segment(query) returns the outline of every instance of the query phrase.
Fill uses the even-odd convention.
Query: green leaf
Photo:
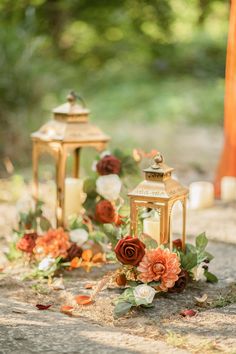
[[[94,177],[91,177],[87,178],[84,182],[83,189],[85,193],[86,193],[89,198],[94,198],[92,199],[96,198],[97,194],[96,189],[96,178]]]
[[[117,304],[120,302],[128,302],[134,305],[136,305],[136,304],[133,292],[133,288],[128,288],[116,299],[115,299],[114,303]]]
[[[145,305],[140,305],[143,307],[147,308],[151,308],[155,307],[154,304],[147,304]]]
[[[87,232],[88,230],[88,228],[86,227],[84,227],[83,221],[81,216],[77,217],[79,216],[74,216],[70,218],[69,219],[69,230],[74,230],[80,228],[84,228]]]
[[[86,210],[88,212],[93,215],[95,212],[95,205],[96,207],[95,198],[97,197],[89,196],[88,196],[83,204],[83,206]]]
[[[147,235],[143,234],[142,235],[140,238],[143,243],[144,241],[144,245],[145,244],[147,249],[149,250],[152,249],[156,249],[158,246],[158,244],[154,239]]]
[[[147,306],[148,304],[146,300],[141,298],[140,299],[136,299],[135,301],[137,306],[144,305],[142,306]]]
[[[131,280],[127,281],[127,284],[132,287],[136,287],[137,285],[141,284],[141,282],[133,281],[134,280]]]
[[[153,287],[158,286],[162,283],[159,281],[152,281],[146,284],[148,284],[148,285]]]
[[[5,253],[5,255],[9,261],[14,261],[22,257],[22,252],[16,248],[16,244],[15,242],[11,242],[9,245],[9,249],[7,253]]]
[[[207,282],[213,283],[217,283],[218,282],[218,278],[213,274],[210,272],[206,270],[204,271],[204,275],[206,278]]]
[[[105,234],[109,239],[109,240],[111,243],[113,248],[115,247],[118,241],[119,237],[120,237],[118,228],[111,224],[103,224],[102,227],[102,229]]]
[[[187,243],[186,244],[186,253],[196,253],[196,247],[194,245]]]
[[[210,261],[214,259],[214,256],[210,253],[205,251],[204,253],[205,257],[205,259],[208,259]]]
[[[196,253],[192,253],[184,254],[182,252],[181,257],[181,264],[182,268],[186,270],[190,270],[195,267],[198,263],[197,255]]]
[[[121,166],[122,166],[120,174],[121,176],[130,175],[138,175],[140,171],[139,170],[138,165],[131,155],[125,154],[122,150],[118,149],[116,149],[113,151],[113,155],[117,157],[121,162]]]
[[[204,251],[208,243],[208,240],[205,234],[206,233],[201,233],[203,234],[198,235],[196,239],[196,248],[200,251]]]
[[[50,222],[46,217],[42,216],[40,218],[40,227],[42,231],[48,231],[52,226]]]
[[[101,231],[97,230],[99,231],[94,231],[89,234],[89,239],[90,239],[98,243],[103,242],[105,242],[107,239],[107,237],[105,233]]]
[[[128,312],[129,312],[129,311],[133,305],[131,303],[127,302],[120,302],[118,303],[117,303],[114,309],[114,313],[115,317],[120,317],[124,315]]]

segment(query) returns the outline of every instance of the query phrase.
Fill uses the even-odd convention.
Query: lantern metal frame
[[[132,191],[128,195],[130,199],[130,213],[131,223],[130,230],[131,236],[137,236],[139,211],[140,208],[145,208],[154,210],[158,212],[160,216],[160,244],[169,245],[170,250],[172,250],[172,232],[170,232],[171,219],[173,206],[174,206],[176,202],[180,201],[182,205],[182,209],[183,213],[182,218],[182,244],[183,250],[185,249],[186,237],[186,216],[188,189],[184,187],[176,180],[172,178],[172,170],[174,169],[164,164],[162,155],[159,152],[154,159],[154,163],[148,168],[144,170],[145,176],[145,180],[143,181]]]
[[[88,118],[90,111],[86,108],[83,100],[72,91],[67,97],[67,102],[53,110],[53,118],[37,131],[31,134],[32,144],[33,179],[33,196],[36,202],[38,200],[39,188],[39,158],[45,153],[50,155],[55,159],[56,173],[56,220],[57,226],[65,226],[65,212],[64,208],[65,194],[65,187],[66,169],[67,157],[73,153],[74,160],[73,163],[73,178],[79,178],[80,170],[80,153],[82,148],[86,147],[90,147],[94,148],[98,151],[102,151],[106,148],[110,138],[102,132],[99,128],[94,125],[89,123]],[[82,102],[81,106],[75,101],[79,98]]]

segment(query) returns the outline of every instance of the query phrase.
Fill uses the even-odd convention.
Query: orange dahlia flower
[[[67,232],[66,232],[61,228],[57,228],[59,229],[51,229],[46,232],[43,236],[38,237],[36,241],[36,245],[34,251],[39,258],[45,257],[46,255],[50,255],[54,258],[60,256],[64,258],[66,258],[68,253],[68,249],[70,248],[71,244],[69,240],[69,236]]]
[[[147,283],[153,281],[159,281],[162,283],[158,286],[158,290],[165,291],[173,287],[175,283],[178,279],[178,275],[181,271],[180,267],[180,263],[177,254],[171,253],[168,249],[164,249],[158,248],[158,249],[146,251],[144,256],[137,269],[140,273],[139,278],[142,282]]]

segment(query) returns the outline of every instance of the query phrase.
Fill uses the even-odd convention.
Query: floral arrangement
[[[18,229],[14,231],[18,238],[9,246],[9,251],[7,255],[10,260],[14,260],[19,258],[23,255],[28,264],[33,268],[33,272],[28,275],[31,277],[50,277],[54,275],[59,271],[63,269],[70,270],[81,267],[88,271],[94,266],[99,266],[107,261],[103,248],[89,236],[89,221],[85,217],[79,222],[80,227],[78,229],[78,220],[75,222],[66,230],[62,228],[53,229],[51,224],[43,214],[42,207],[42,203],[38,202],[35,209],[31,209],[26,213],[20,213],[19,218]]]
[[[137,237],[127,236],[119,240],[114,250],[118,261],[122,264],[121,268],[117,270],[114,276],[115,281],[118,286],[125,288],[124,292],[115,300],[115,304],[114,315],[118,317],[124,315],[133,307],[153,307],[152,303],[155,296],[162,293],[178,293],[183,291],[189,282],[199,280],[200,277],[205,276],[206,280],[210,282],[217,282],[217,277],[208,271],[208,263],[214,258],[211,254],[205,250],[208,242],[206,235],[203,233],[197,237],[195,246],[187,243],[185,253],[182,249],[182,241],[179,239],[173,241],[173,252],[163,245],[153,249],[149,248],[147,243],[143,242]]]
[[[133,175],[138,173],[137,163],[133,157],[125,154],[119,150],[115,150],[113,154],[107,151],[100,155],[94,163],[95,172],[93,176],[86,179],[84,185],[84,191],[88,195],[84,206],[86,212],[79,217],[71,219],[67,229],[59,228],[54,230],[49,220],[43,214],[42,203],[38,202],[35,208],[31,206],[27,212],[19,212],[19,218],[18,229],[14,230],[17,237],[16,241],[11,244],[9,248],[8,258],[11,260],[22,257],[22,252],[25,256],[23,257],[34,267],[33,276],[42,277],[54,276],[60,270],[65,269],[70,270],[83,267],[87,272],[94,266],[99,266],[109,260],[114,260],[114,254],[112,251],[118,239],[122,237],[128,223],[128,218],[120,215],[120,210],[123,205],[123,200],[120,195],[124,179],[127,174]]]
[[[137,162],[131,155],[127,155],[117,149],[112,153],[108,151],[103,152],[94,162],[93,167],[94,175],[86,179],[84,183],[84,192],[88,195],[84,205],[87,214],[95,224],[112,224],[119,227],[122,223],[122,218],[118,213],[124,202],[121,196],[121,192],[124,185],[125,176],[135,175],[139,173]]]

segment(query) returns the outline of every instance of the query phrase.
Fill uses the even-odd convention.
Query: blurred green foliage
[[[153,122],[159,120],[183,120],[190,123],[220,123],[223,115],[223,101],[225,53],[228,22],[228,3],[223,0],[88,0],[0,0],[0,140],[0,162],[4,156],[8,156],[19,164],[29,164],[30,149],[29,134],[49,118],[49,111],[58,104],[64,102],[67,91],[73,88],[80,92],[88,101],[88,105],[101,122],[123,120]]]

